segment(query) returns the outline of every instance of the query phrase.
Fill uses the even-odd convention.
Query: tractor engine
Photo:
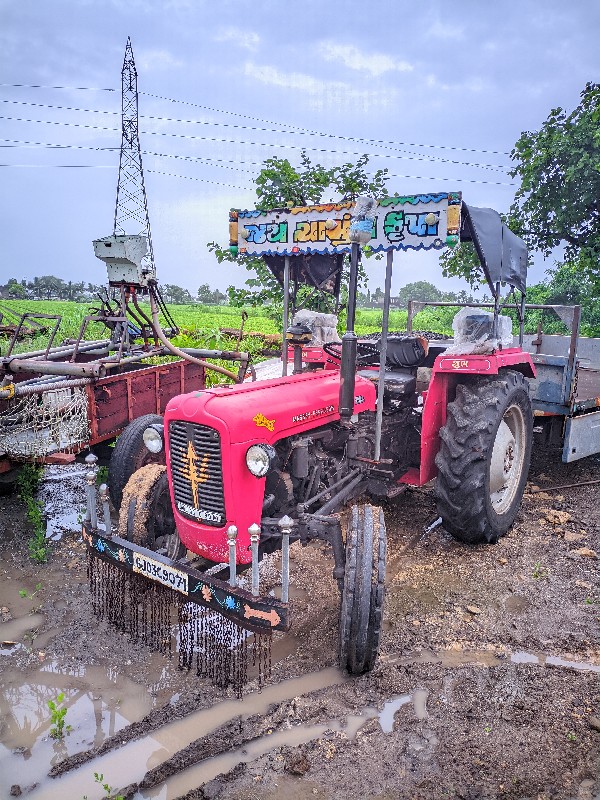
[[[313,431],[308,435],[283,439],[274,446],[276,455],[266,479],[263,516],[274,517],[285,514],[295,516],[297,507],[344,478],[352,468],[362,465],[368,468],[371,475],[368,488],[376,495],[385,493],[385,485],[397,480],[411,467],[419,467],[421,416],[412,406],[412,402],[386,411],[383,416],[381,457],[378,465],[369,467],[375,456],[375,431],[376,417],[373,412],[364,412],[351,430],[336,423]]]
[[[335,423],[330,426],[315,429],[307,435],[287,438],[280,441],[275,445],[276,457],[266,478],[263,516],[279,516],[285,514],[295,517],[297,505],[305,502],[341,479],[348,473],[349,464],[346,452],[350,431]]]

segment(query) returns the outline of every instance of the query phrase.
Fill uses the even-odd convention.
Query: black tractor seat
[[[403,397],[411,395],[416,392],[416,377],[414,368],[397,368],[390,370],[385,370],[384,375],[384,392],[394,398],[402,396]],[[359,370],[357,374],[361,377],[371,380],[374,384],[378,385],[380,370],[375,368],[373,369],[365,369]]]

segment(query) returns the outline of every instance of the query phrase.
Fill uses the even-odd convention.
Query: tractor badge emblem
[[[199,507],[198,493],[199,485],[208,481],[209,477],[208,468],[209,454],[205,454],[200,461],[193,446],[192,442],[188,442],[188,446],[186,456],[184,457],[185,465],[182,475],[190,481],[194,502],[195,509]]]
[[[258,427],[263,427],[267,428],[270,432],[274,431],[275,424],[275,420],[270,420],[266,418],[263,414],[259,413],[253,417],[253,421],[255,422]]]

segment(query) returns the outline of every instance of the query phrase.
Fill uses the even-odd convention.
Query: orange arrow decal
[[[279,624],[281,618],[274,609],[268,612],[264,612],[257,609],[252,609],[249,605],[244,605],[244,617],[248,619],[252,618],[263,619],[267,621],[274,627]]]

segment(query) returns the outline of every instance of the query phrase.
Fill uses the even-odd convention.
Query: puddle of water
[[[91,798],[97,797],[98,792],[93,777],[94,772],[101,772],[113,787],[122,787],[141,779],[147,770],[163,762],[194,741],[209,733],[237,716],[247,716],[255,714],[265,714],[271,704],[284,702],[297,696],[343,683],[347,678],[336,668],[329,668],[319,672],[310,674],[266,687],[262,692],[246,695],[244,700],[227,700],[208,708],[193,713],[183,719],[171,722],[144,738],[134,741],[91,761],[59,778],[43,780],[37,788],[27,796],[31,800],[62,800],[87,795]],[[215,774],[222,772],[224,768],[219,768]],[[274,741],[273,737],[268,737],[270,742]],[[269,748],[278,745],[269,744]]]
[[[0,687],[0,715],[4,722],[0,736],[0,788],[18,784],[23,788],[43,780],[51,766],[68,756],[98,745],[127,725],[142,718],[151,710],[154,702],[147,688],[134,683],[111,669],[99,667],[60,669],[52,662],[26,678],[17,670],[5,670]],[[64,706],[68,709],[64,722],[73,728],[62,740],[54,740],[50,735],[51,722],[48,700],[55,701],[60,692],[65,695]]]
[[[395,715],[400,708],[410,703],[412,698],[410,694],[405,694],[396,697],[386,703],[379,715],[379,722],[383,732],[385,733],[389,733],[393,732]]]
[[[600,673],[600,666],[589,662],[582,662],[565,659],[560,657],[542,654],[535,654],[524,652],[516,652],[511,655],[510,660],[514,663],[526,663],[542,665],[552,665],[582,671],[586,671],[596,673]]]
[[[344,724],[336,720],[324,724],[309,726],[299,726],[258,738],[233,751],[208,759],[175,775],[159,787],[137,793],[133,796],[135,800],[150,798],[154,800],[169,800],[183,795],[220,774],[228,772],[240,762],[246,763],[257,759],[271,750],[285,746],[295,747],[321,737],[329,732],[343,732],[349,739],[353,739],[363,725],[377,714],[375,712],[370,714],[348,716]]]
[[[2,647],[1,643],[7,641],[18,642],[24,637],[27,632],[39,627],[44,622],[45,616],[39,613],[36,613],[14,619],[0,624],[0,652],[7,652],[7,648]]]
[[[426,719],[429,716],[427,710],[426,705],[429,691],[425,689],[416,689],[413,695],[413,702],[416,716],[419,721]]]
[[[43,481],[40,485],[37,494],[37,499],[43,503],[47,521],[46,530],[46,538],[56,541],[67,531],[79,531],[81,527],[81,521],[85,513],[86,501],[86,485],[85,476],[88,468],[83,465],[50,465],[45,468]]]
[[[589,662],[576,661],[539,653],[530,653],[523,651],[518,651],[502,657],[488,651],[473,651],[453,650],[434,652],[427,649],[413,655],[403,656],[397,655],[383,656],[382,661],[389,664],[394,664],[406,665],[418,663],[437,663],[447,667],[455,667],[473,664],[490,667],[499,665],[509,661],[516,664],[551,665],[596,673],[600,673],[600,665]]]
[[[397,696],[386,702],[382,710],[378,715],[381,728],[384,733],[393,733],[395,716],[398,711],[404,706],[412,702],[417,720],[422,721],[428,717],[426,706],[429,691],[425,689],[417,689],[411,694],[405,694]]]
[[[510,659],[512,663],[523,664],[540,664],[540,659],[537,655],[521,651],[511,654]]]
[[[426,703],[429,692],[425,689],[417,689],[411,694],[401,695],[388,701],[381,712],[372,707],[366,707],[361,715],[349,715],[344,722],[332,720],[324,724],[310,726],[304,725],[260,737],[233,751],[208,759],[173,776],[161,785],[134,795],[135,800],[150,798],[165,800],[182,796],[220,774],[228,772],[239,763],[253,761],[271,750],[285,746],[294,747],[320,737],[329,732],[343,732],[348,739],[353,740],[360,730],[369,720],[378,718],[382,731],[389,734],[393,731],[395,714],[402,707],[412,702],[418,721],[428,718]]]

